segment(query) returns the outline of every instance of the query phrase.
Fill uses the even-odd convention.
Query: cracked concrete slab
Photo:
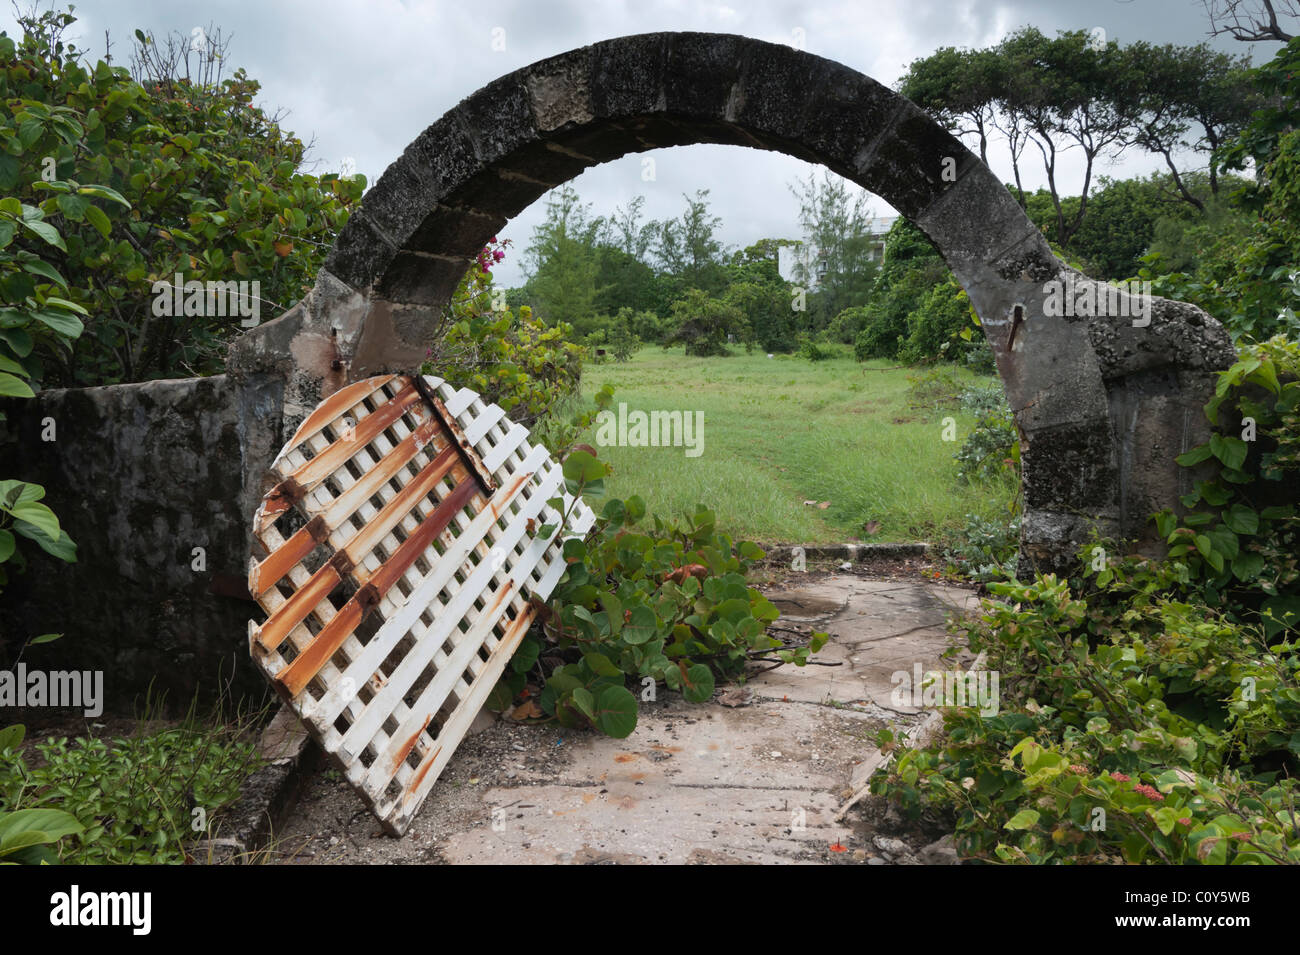
[[[624,741],[543,725],[496,722],[465,740],[405,838],[389,839],[339,775],[326,771],[313,780],[297,812],[277,838],[283,861],[308,863],[557,863],[790,864],[873,859],[876,851],[846,822],[833,818],[878,761],[874,734],[887,724],[915,727],[926,715],[918,708],[893,706],[891,674],[914,666],[952,668],[939,657],[948,644],[947,613],[972,608],[975,597],[968,591],[917,581],[880,581],[836,574],[768,595],[788,606],[783,622],[802,621],[833,636],[816,659],[839,666],[783,667],[756,675],[739,694],[723,687],[709,703],[692,705],[665,691],[657,702],[643,703],[637,729]]]

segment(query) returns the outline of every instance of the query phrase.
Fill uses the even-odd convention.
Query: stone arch
[[[928,234],[970,297],[982,321],[1022,437],[1024,509],[1021,552],[1042,569],[1064,570],[1094,525],[1105,536],[1141,537],[1149,513],[1174,504],[1186,480],[1172,458],[1207,434],[1202,408],[1212,386],[1210,371],[1232,361],[1232,344],[1219,324],[1192,305],[1157,299],[1145,328],[1121,314],[1063,317],[1046,313],[1048,283],[1070,281],[1080,290],[1097,285],[1065,266],[988,167],[913,103],[847,66],[804,52],[740,36],[694,33],[659,33],[617,38],[551,57],[506,75],[468,97],[418,136],[375,184],[336,242],[309,296],[283,316],[250,332],[232,348],[231,373],[247,383],[283,378],[286,419],[305,413],[320,397],[346,382],[387,370],[410,370],[422,360],[428,334],[475,253],[512,217],[549,190],[593,166],[633,152],[674,145],[717,143],[777,150],[827,167],[887,200]]]

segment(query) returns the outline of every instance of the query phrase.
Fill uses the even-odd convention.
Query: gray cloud
[[[162,34],[216,24],[232,37],[232,66],[241,66],[262,83],[261,106],[287,110],[286,126],[314,145],[311,157],[334,169],[348,156],[372,183],[421,130],[460,100],[496,77],[546,56],[613,36],[662,30],[701,30],[735,33],[787,43],[801,29],[809,51],[837,60],[892,86],[911,61],[945,45],[982,47],[1029,23],[1046,32],[1101,26],[1112,40],[1193,43],[1209,39],[1200,0],[1108,0],[1084,4],[1062,0],[840,2],[627,0],[595,3],[572,0],[503,0],[493,5],[389,0],[288,2],[95,0],[77,4],[74,32],[95,56],[104,54],[104,30],[110,30],[119,62],[124,63],[131,30],[139,28]],[[681,211],[681,194],[706,187],[724,224],[723,241],[741,247],[765,236],[797,236],[797,204],[786,185],[812,168],[789,156],[731,147],[697,146],[655,151],[657,181],[642,182],[639,154],[585,172],[574,184],[601,214],[641,193],[645,194],[647,215],[659,219]],[[508,285],[520,281],[519,256],[541,214],[541,200],[510,222],[503,234],[515,242],[515,252],[498,274]],[[1155,160],[1134,152],[1103,173],[1134,176],[1159,168]],[[1215,47],[1260,58],[1271,56],[1277,44],[1242,44],[1219,38]],[[0,12],[0,29],[15,33],[12,11]],[[493,51],[493,29],[504,30],[504,50]],[[882,216],[893,211],[877,198],[872,208]],[[1067,163],[1065,182],[1077,182],[1077,170]],[[995,169],[1008,180],[1011,172],[994,159]]]

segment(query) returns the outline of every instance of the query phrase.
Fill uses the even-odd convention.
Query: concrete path
[[[923,718],[920,710],[891,703],[892,673],[922,668],[953,668],[938,656],[949,643],[944,621],[950,612],[976,606],[972,592],[912,580],[888,581],[836,574],[770,594],[787,624],[811,624],[833,635],[816,659],[841,666],[780,667],[742,685],[722,687],[709,703],[692,705],[665,691],[657,703],[643,704],[636,731],[623,741],[551,725],[530,726],[496,720],[465,740],[404,838],[385,837],[365,806],[334,771],[321,772],[310,784],[277,845],[284,861],[304,863],[665,863],[877,861],[873,845],[834,815],[865,779],[875,753],[874,734],[884,725],[914,726]]]

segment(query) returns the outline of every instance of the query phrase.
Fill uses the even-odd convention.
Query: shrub
[[[240,315],[156,315],[154,284],[172,285],[177,273],[187,282],[257,280],[263,309],[288,309],[304,295],[364,187],[364,178],[301,174],[305,146],[253,103],[260,87],[240,70],[228,79],[191,82],[153,56],[154,39],[137,32],[135,48],[144,65],[144,86],[121,67],[83,61],[86,52],[60,38],[76,17],[51,10],[18,16],[24,35],[17,41],[0,33],[0,141],[0,190],[40,209],[64,237],[46,257],[68,290],[64,298],[80,308],[89,332],[68,349],[35,350],[46,366],[41,378],[62,385],[91,385],[223,371],[226,342],[243,332]],[[214,41],[199,55],[204,66],[220,65],[222,50]],[[89,191],[76,183],[102,183],[107,190]],[[94,205],[93,198],[125,199]]]
[[[1272,751],[1291,737],[1300,721],[1300,660],[1295,643],[1267,644],[1259,628],[1242,627],[1200,606],[1170,600],[1126,601],[1121,614],[1104,613],[1096,602],[1077,598],[1066,583],[1049,575],[1028,583],[990,584],[1000,599],[984,601],[984,615],[960,626],[973,651],[986,653],[987,666],[1001,675],[999,713],[989,716],[961,706],[944,711],[945,741],[902,753],[890,771],[876,776],[872,788],[915,813],[928,806],[952,814],[960,853],[1012,863],[1107,862],[1194,864],[1300,862],[1300,832],[1295,823],[1296,781],[1273,772]],[[885,732],[884,745],[897,746],[897,739]]]
[[[638,693],[651,700],[660,682],[695,703],[709,699],[719,679],[742,679],[748,662],[803,663],[824,644],[827,634],[814,634],[807,645],[785,643],[767,632],[780,611],[746,581],[745,573],[764,553],[753,542],[736,542],[716,528],[714,514],[702,505],[676,523],[652,517],[647,527],[644,501],[635,497],[607,500],[595,527],[585,540],[572,537],[563,543],[567,569],[541,616],[543,627],[525,640],[493,694],[491,705],[501,709],[528,693],[531,674],[540,710],[566,726],[590,727],[617,738],[627,737],[636,726],[638,697],[625,685],[630,679]],[[608,467],[584,450],[575,450],[564,459],[564,476],[572,493],[599,494]],[[541,535],[554,534],[558,528],[544,525]]]
[[[920,300],[919,304],[906,316],[907,338],[898,356],[903,361],[916,362],[928,359],[943,358],[955,360],[965,353],[965,346],[960,337],[961,333],[970,326],[970,305],[966,293],[954,279],[950,278],[931,288]]]
[[[801,335],[798,356],[812,362],[820,362],[833,357],[834,353],[830,347],[820,345],[812,339]]]
[[[970,579],[984,583],[999,579],[1015,579],[1018,561],[1020,518],[1008,513],[1006,520],[986,519],[974,514],[966,514],[964,527],[956,533],[942,551],[942,556],[952,569]]]
[[[455,385],[469,387],[509,412],[512,419],[531,427],[553,411],[559,404],[576,394],[580,385],[584,348],[569,341],[573,329],[564,322],[548,328],[526,305],[515,310],[504,306],[504,297],[492,286],[491,266],[501,261],[508,240],[500,242],[494,237],[478,258],[478,265],[468,270],[458,286],[441,326],[436,331],[421,373],[438,375]]]
[[[58,810],[78,821],[78,829],[67,829],[58,850],[62,862],[80,864],[177,864],[187,862],[186,843],[216,833],[218,812],[238,798],[240,784],[258,765],[255,744],[242,738],[252,721],[238,720],[229,725],[204,725],[192,718],[177,726],[110,741],[88,738],[50,738],[34,746],[39,760],[31,765],[16,751],[24,733],[19,725],[0,731],[0,814]]]

